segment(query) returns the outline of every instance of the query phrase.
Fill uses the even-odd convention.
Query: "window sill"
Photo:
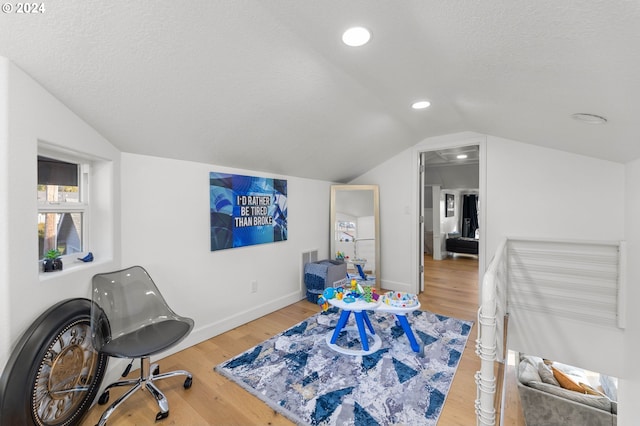
[[[86,270],[92,267],[99,265],[104,264],[110,261],[110,259],[100,260],[101,261],[83,262],[78,260],[68,263],[63,263],[63,268],[61,271],[43,272],[42,269],[42,264],[40,261],[39,266],[40,269],[39,274],[39,278],[40,282],[48,281],[54,279],[74,273],[80,271]]]

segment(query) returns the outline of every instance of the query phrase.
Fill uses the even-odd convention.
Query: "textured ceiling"
[[[149,1],[143,2],[71,0],[44,2],[46,11],[39,15],[0,14],[0,55],[13,61],[120,149],[127,152],[190,160],[273,173],[345,182],[425,138],[467,130],[489,134],[619,162],[640,158],[640,121],[637,116],[640,91],[640,3],[636,1],[531,1],[327,0]],[[361,48],[349,48],[340,43],[341,31],[353,25],[367,26],[373,33],[371,43]],[[605,126],[584,124],[569,118],[577,112],[597,113],[610,119]],[[417,98],[429,98],[433,107],[420,112],[408,107]]]

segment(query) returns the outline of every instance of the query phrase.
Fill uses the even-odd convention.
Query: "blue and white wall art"
[[[210,172],[210,213],[211,251],[287,240],[287,181],[283,179],[277,179]]]

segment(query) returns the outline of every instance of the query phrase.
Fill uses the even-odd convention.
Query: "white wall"
[[[7,259],[10,253],[9,234],[9,169],[8,165],[9,159],[9,144],[8,140],[9,134],[8,118],[9,114],[9,62],[0,56],[0,258]],[[10,353],[9,345],[11,341],[10,307],[9,268],[0,268],[0,368],[5,365]]]
[[[487,147],[487,232],[483,233],[491,257],[502,238],[516,237],[570,240],[617,241],[624,240],[624,165],[488,136]],[[583,323],[560,319],[532,312],[521,311],[511,314],[509,324],[509,349],[530,352],[533,347],[545,352],[534,354],[585,368],[614,375],[621,373],[621,354],[618,348],[622,345],[625,337],[621,330],[596,327],[586,327]],[[597,336],[602,344],[593,345],[593,336]]]
[[[381,273],[381,288],[394,290],[416,292],[415,281],[416,275],[412,266],[412,257],[417,259],[417,252],[408,243],[412,235],[418,232],[414,216],[412,220],[412,211],[418,211],[417,199],[411,186],[412,174],[412,149],[409,148],[354,180],[349,184],[377,184],[379,188],[380,232],[381,258],[378,262]]]
[[[3,264],[0,275],[0,366],[4,366],[15,343],[36,317],[56,302],[73,297],[88,297],[90,293],[90,278],[95,273],[119,264],[118,252],[120,231],[118,218],[113,213],[119,209],[119,152],[106,140],[21,70],[4,58],[0,58],[0,97],[3,103],[0,109],[0,165],[2,185],[0,196],[2,211],[2,232],[0,241]],[[106,193],[97,185],[91,188],[97,208],[95,214],[104,223],[100,228],[92,230],[97,239],[96,262],[75,267],[67,264],[62,272],[41,274],[38,259],[37,222],[37,154],[39,141],[55,146],[107,160],[108,166],[100,167],[99,173],[103,181],[110,179],[113,192]]]
[[[621,348],[624,356],[624,365],[625,375],[620,384],[620,408],[618,420],[619,425],[635,425],[640,417],[640,407],[637,403],[637,397],[640,393],[640,370],[637,365],[640,352],[640,311],[637,307],[637,303],[640,299],[640,269],[636,262],[640,257],[640,223],[636,218],[640,217],[640,159],[626,165],[625,186],[626,207],[625,212],[628,219],[625,223],[625,233],[627,248],[627,301],[628,299],[624,347]]]
[[[624,166],[620,164],[494,137],[487,137],[487,193],[485,197],[487,205],[487,247],[490,258],[501,241],[505,236],[615,241],[624,239]]]
[[[266,176],[287,179],[288,201],[288,241],[210,252],[209,193],[209,171],[259,176],[263,173],[214,165],[123,153],[122,158],[122,267],[139,264],[146,268],[176,312],[195,318],[195,330],[176,350],[197,343],[304,298],[306,289],[301,281],[301,252],[311,249],[318,249],[319,259],[329,258],[329,216],[330,182],[284,176]],[[252,279],[258,282],[258,293],[250,293]]]

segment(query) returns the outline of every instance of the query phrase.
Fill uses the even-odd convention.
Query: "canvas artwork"
[[[268,243],[287,240],[287,180],[279,179],[210,172],[210,225],[211,251]]]
[[[445,217],[451,217],[455,215],[455,201],[454,194],[446,194],[445,199],[446,197],[446,206]]]

